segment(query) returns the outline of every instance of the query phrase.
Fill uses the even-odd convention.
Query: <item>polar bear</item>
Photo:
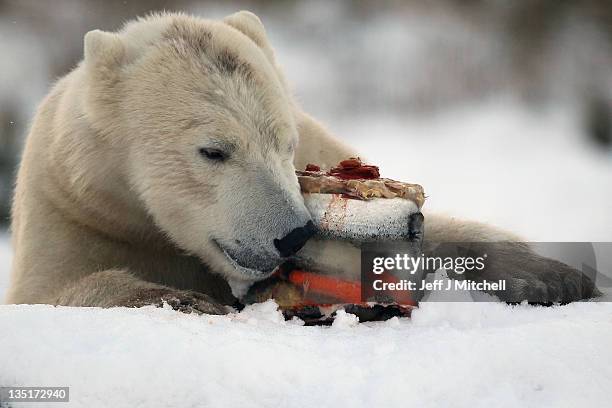
[[[156,14],[128,23],[118,33],[91,31],[84,37],[84,60],[55,85],[38,110],[29,135],[18,174],[12,219],[14,263],[7,299],[8,303],[42,303],[79,306],[140,306],[165,302],[184,312],[227,313],[227,306],[253,282],[266,277],[286,257],[296,253],[314,231],[302,199],[294,170],[312,162],[328,167],[356,153],[303,111],[293,99],[258,16],[244,10],[217,22],[177,13]],[[575,270],[539,257],[518,242],[484,277],[506,275],[516,296],[525,300],[534,289],[552,301],[581,299],[592,295],[596,289]],[[427,214],[425,237],[433,241],[514,241],[512,235],[481,224]],[[507,268],[518,255],[535,260],[536,269]]]

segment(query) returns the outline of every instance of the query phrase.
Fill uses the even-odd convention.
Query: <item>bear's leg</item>
[[[462,274],[449,272],[449,277],[457,279],[469,279],[475,281],[506,281],[505,291],[491,292],[502,300],[508,302],[520,302],[526,300],[533,303],[569,302],[599,296],[600,294],[592,279],[579,270],[555,260],[537,254],[528,243],[522,242],[515,235],[478,222],[460,220],[455,218],[425,213],[424,253],[429,256],[438,256],[443,258],[447,256],[458,256],[454,245],[449,246],[442,243],[467,243],[462,249],[469,251],[469,256],[476,257],[486,255],[484,262],[485,268],[481,271],[476,270]]]
[[[226,314],[232,310],[222,305],[207,295],[198,292],[186,290],[180,290],[165,286],[148,282],[138,278],[125,270],[106,270],[88,275],[62,290],[54,304],[68,306],[101,307],[140,307],[150,305],[161,306],[166,303],[176,310],[186,313]]]

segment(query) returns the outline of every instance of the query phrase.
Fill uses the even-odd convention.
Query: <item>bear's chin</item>
[[[278,266],[268,272],[263,272],[258,270],[245,267],[240,265],[224,251],[222,251],[234,269],[231,273],[225,275],[225,279],[230,287],[233,296],[239,299],[246,295],[250,287],[256,282],[267,278],[273,274],[278,268]]]
[[[253,282],[256,281],[261,280],[271,275],[278,267],[281,263],[281,259],[277,262],[272,262],[272,260],[266,260],[265,265],[252,267],[249,265],[242,265],[230,251],[220,244],[217,240],[213,239],[213,242],[215,246],[223,255],[228,263],[230,264],[233,269],[231,276],[236,279]]]

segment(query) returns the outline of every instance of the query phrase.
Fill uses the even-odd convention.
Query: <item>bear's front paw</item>
[[[158,288],[141,291],[134,296],[124,304],[124,306],[133,307],[141,307],[151,305],[162,307],[164,303],[169,305],[175,310],[185,313],[190,313],[220,315],[226,314],[232,311],[230,307],[222,305],[206,294],[188,290],[159,289]]]
[[[180,291],[178,292],[168,294],[162,297],[162,301],[168,304],[175,310],[185,313],[210,314],[218,315],[227,314],[232,310],[229,307],[221,305],[209,296],[195,291]]]
[[[486,263],[486,269],[482,272],[470,277],[479,280],[506,280],[506,289],[492,293],[502,300],[508,302],[518,302],[527,301],[531,303],[549,304],[554,303],[567,303],[600,295],[592,280],[580,271],[559,261],[541,256],[529,250],[522,244],[500,244],[488,245],[487,251],[490,255]]]
[[[525,300],[536,303],[551,303],[555,302],[566,303],[599,296],[600,294],[592,280],[582,272],[556,260],[538,256],[533,262],[522,265],[522,268],[515,273],[511,272],[508,280],[509,290],[512,286],[510,294],[519,301]]]

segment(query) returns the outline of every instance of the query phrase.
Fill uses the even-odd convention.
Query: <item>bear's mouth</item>
[[[237,257],[233,256],[230,250],[226,248],[220,243],[216,239],[212,239],[212,241],[215,245],[223,254],[229,262],[240,274],[254,278],[259,279],[265,278],[274,272],[278,266],[275,266],[274,268],[267,270],[263,270],[249,267],[241,264]]]

